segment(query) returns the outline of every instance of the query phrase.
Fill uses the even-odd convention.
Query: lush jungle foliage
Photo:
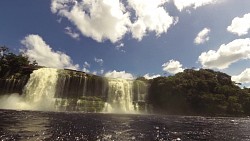
[[[27,69],[23,69],[26,67],[27,68],[31,68],[38,65],[37,64],[35,60],[32,64],[28,59],[28,57],[22,54],[19,54],[17,55],[11,52],[10,52],[8,48],[4,46],[1,46],[0,49],[0,78],[8,78],[13,77],[17,78],[22,77],[22,76],[27,74]]]
[[[149,102],[154,106],[154,111],[172,114],[199,115],[222,115],[220,116],[229,115],[250,115],[250,91],[246,88],[242,89],[233,82],[231,81],[231,77],[225,73],[217,72],[207,69],[200,69],[199,71],[188,69],[183,72],[175,75],[176,76],[163,77],[159,77],[152,80],[149,89]]]

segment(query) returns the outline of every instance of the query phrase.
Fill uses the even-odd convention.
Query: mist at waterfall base
[[[20,110],[28,110],[45,111],[54,111],[56,110],[53,106],[48,104],[48,101],[44,100],[38,101],[37,103],[33,102],[28,102],[25,98],[25,97],[16,93],[15,93],[8,95],[0,96],[0,109]]]
[[[0,96],[0,108],[2,109],[6,109],[21,110],[35,110],[35,108],[30,105],[31,104],[26,103],[25,99],[17,93],[13,93],[15,94]]]
[[[23,89],[21,94],[16,93],[0,96],[0,108],[3,109],[26,110],[53,111],[86,111],[86,105],[89,106],[89,103],[86,104],[86,97],[97,97],[102,100],[90,102],[90,104],[95,103],[94,108],[99,107],[99,112],[116,113],[139,113],[137,102],[145,102],[145,98],[147,94],[146,85],[142,82],[136,82],[131,80],[119,79],[96,77],[98,78],[91,78],[95,76],[88,76],[84,73],[73,73],[73,76],[71,71],[59,70],[51,68],[41,68],[37,70],[34,70]],[[13,87],[11,83],[6,87]],[[75,101],[75,103],[73,105],[71,101]],[[98,110],[93,110],[90,112],[95,112]]]
[[[56,69],[51,69],[47,68],[45,69],[40,69],[31,74],[30,78],[23,91],[22,95],[16,93],[8,95],[4,95],[0,97],[0,102],[1,102],[0,107],[1,109],[32,110],[44,110],[46,111],[55,109],[53,107],[54,96],[53,95],[55,92],[55,87],[56,83],[57,75]],[[41,76],[43,77],[38,77]]]

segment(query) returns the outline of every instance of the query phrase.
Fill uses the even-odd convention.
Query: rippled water
[[[45,112],[22,111],[0,110],[0,138],[2,141],[9,140],[62,140],[78,140],[101,141],[110,141],[108,140],[122,141],[133,140],[137,141],[168,140],[173,141],[184,140],[182,141],[191,140],[226,140],[224,141],[233,140],[250,140],[250,118],[220,118],[208,117],[174,116],[144,115],[109,114],[97,114],[75,113]]]

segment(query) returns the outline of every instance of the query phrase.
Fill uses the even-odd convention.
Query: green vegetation
[[[218,115],[224,116],[229,115],[250,115],[250,91],[246,88],[242,89],[233,82],[231,80],[231,76],[227,75],[227,74],[207,69],[200,69],[199,71],[188,69],[183,72],[177,74],[174,76],[164,77],[160,77],[156,78],[151,81],[151,85],[149,89],[149,102],[154,106],[154,111],[163,113],[172,114],[195,115],[209,115],[213,116]]]
[[[3,46],[1,46],[0,49],[0,78],[5,78],[3,79],[12,78],[19,78],[24,76],[32,72],[27,72],[27,69],[23,69],[26,67],[27,68],[32,68],[36,66],[38,66],[37,65],[36,61],[35,61],[31,63],[30,62],[28,59],[28,57],[23,54],[19,54],[17,55],[13,53],[9,52],[9,50],[7,47]]]

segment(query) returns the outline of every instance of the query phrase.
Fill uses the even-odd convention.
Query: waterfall
[[[148,86],[145,82],[139,80],[135,80],[133,84],[133,94],[134,92],[133,97],[134,95],[133,99],[134,101],[141,102],[145,102],[146,100],[146,98]]]
[[[82,72],[66,70],[58,70],[58,79],[56,87],[57,87],[55,97],[58,98],[70,98],[77,99],[86,97],[91,96],[99,97],[105,99],[105,98],[107,94],[107,82],[105,78],[88,74]]]
[[[56,91],[56,87],[57,83],[58,75],[57,69],[49,68],[40,68],[42,69],[35,70],[30,76],[30,78],[27,83],[24,89],[23,96],[24,94],[25,99],[30,105],[34,107],[34,109],[43,110],[52,110],[54,107],[54,100],[55,102],[54,96]]]
[[[83,91],[83,95],[81,96],[85,96],[86,94],[87,81],[87,77],[85,75],[84,77],[84,82]]]
[[[108,91],[108,97],[107,102],[105,105],[105,109],[103,109],[107,112],[134,112],[134,107],[132,99],[132,93],[133,95],[132,89],[133,85],[133,81],[129,80],[121,79],[110,79],[112,78],[108,79],[109,88]]]
[[[62,69],[59,70],[51,68],[41,68],[32,72],[29,77],[21,79],[0,79],[0,107],[15,109],[34,110],[50,110],[71,111],[100,112],[102,111],[116,113],[133,113],[139,111],[144,111],[146,104],[146,100],[148,84],[143,81],[137,80],[114,79],[97,76],[78,71]],[[1,93],[5,97],[1,97]]]

